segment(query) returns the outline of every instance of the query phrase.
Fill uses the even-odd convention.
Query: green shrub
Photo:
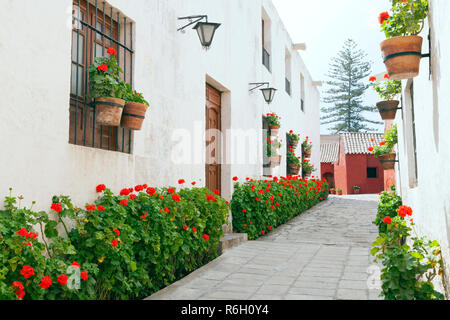
[[[287,222],[294,217],[324,200],[328,198],[329,187],[327,182],[319,180],[303,180],[297,177],[294,178],[290,177],[279,179],[275,177],[273,180],[255,181],[249,181],[235,184],[235,191],[232,198],[231,207],[233,218],[233,228],[235,232],[244,233],[248,234],[249,239],[255,239],[273,230],[278,226]]]
[[[140,299],[150,295],[170,284],[217,257],[219,241],[223,234],[222,226],[226,223],[229,207],[226,201],[204,188],[182,189],[177,191],[173,188],[155,189],[142,186],[122,190],[121,195],[115,195],[104,186],[100,185],[96,189],[103,194],[92,204],[87,204],[85,209],[75,208],[67,196],[54,197],[52,207],[57,213],[58,221],[51,221],[45,212],[36,213],[26,209],[19,209],[14,206],[16,200],[12,197],[7,198],[6,211],[0,212],[0,262],[0,299],[14,299],[16,289],[12,289],[13,281],[22,281],[27,299]],[[86,271],[89,276],[86,281],[81,280],[81,290],[69,290],[68,286],[57,284],[57,277],[66,271],[74,260],[81,265],[80,271]],[[31,240],[32,246],[23,245],[24,238],[15,233],[23,228],[31,231],[33,225],[41,225],[39,236],[45,235],[42,242]],[[19,273],[24,265],[33,267],[35,275],[27,280]],[[53,283],[46,289],[38,287],[43,276],[50,276]],[[62,218],[74,220],[77,226],[69,232]],[[58,224],[68,232],[68,237],[60,237],[56,229]]]
[[[434,289],[432,282],[437,275],[442,275],[442,262],[440,255],[439,243],[435,241],[429,241],[424,238],[412,237],[411,232],[414,225],[412,217],[413,211],[410,207],[402,205],[402,199],[395,194],[395,187],[389,192],[384,192],[381,197],[377,217],[374,222],[378,227],[380,232],[379,236],[372,246],[372,255],[376,257],[376,261],[381,261],[384,267],[381,271],[382,293],[386,300],[439,300],[445,298],[442,294]],[[407,244],[407,239],[411,239],[411,245]]]

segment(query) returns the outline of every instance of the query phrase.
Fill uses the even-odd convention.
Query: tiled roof
[[[384,140],[384,134],[378,133],[345,133],[341,135],[343,143],[344,151],[345,154],[371,154],[368,150],[369,147],[379,145],[380,142]],[[371,141],[372,138],[375,141]]]
[[[325,143],[327,144],[321,144],[320,147],[321,154],[320,161],[322,163],[335,163],[339,158],[339,144],[337,143],[331,144]]]

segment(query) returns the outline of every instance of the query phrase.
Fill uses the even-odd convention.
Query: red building
[[[384,134],[372,133],[345,133],[341,135],[321,136],[321,174],[335,189],[339,188],[343,190],[343,194],[354,194],[354,186],[360,187],[359,193],[366,194],[371,194],[378,193],[385,190],[385,173],[378,159],[373,156],[367,149],[371,146],[378,145],[384,138]]]

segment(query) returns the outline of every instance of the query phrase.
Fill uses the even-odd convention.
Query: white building
[[[86,0],[15,0],[0,2],[0,21],[1,101],[0,134],[2,153],[0,160],[0,189],[6,195],[12,186],[16,194],[23,194],[27,204],[36,199],[38,208],[48,209],[52,195],[68,194],[78,206],[96,198],[95,186],[103,183],[116,192],[126,186],[145,183],[155,186],[176,185],[179,178],[198,182],[197,186],[209,185],[217,172],[216,183],[227,199],[232,195],[232,176],[259,178],[263,177],[263,115],[272,111],[282,117],[280,137],[286,143],[285,132],[292,130],[313,141],[312,162],[318,170],[315,175],[320,177],[320,100],[318,90],[270,0],[127,0],[89,0],[90,6],[86,6]],[[101,56],[110,45],[108,37],[115,39],[114,47],[119,50],[119,60],[125,72],[125,80],[129,82],[149,100],[150,106],[142,131],[131,133],[127,130],[94,127],[93,109],[85,103],[86,69],[95,54]],[[205,163],[205,137],[206,117],[205,104],[217,111],[217,125],[224,134],[222,151],[216,153],[221,166],[211,167],[213,178],[207,181]],[[208,15],[209,22],[221,23],[208,52],[201,47],[196,31],[189,27],[184,34],[176,30],[190,21],[177,19],[192,15]],[[254,82],[267,82],[278,90],[272,105],[266,104],[259,90],[250,91]],[[283,162],[274,174],[286,176],[285,143],[282,148]],[[82,23],[72,21],[72,12],[81,17]],[[265,58],[267,66],[263,65],[263,43],[266,51]],[[209,99],[205,94],[208,85],[214,89],[208,89]]]
[[[448,297],[450,293],[450,252],[449,248],[450,240],[450,137],[450,65],[449,61],[450,39],[450,22],[447,17],[450,10],[450,2],[442,0],[431,0],[428,23],[421,35],[424,39],[422,53],[431,53],[431,59],[423,58],[421,62],[420,76],[403,82],[402,109],[398,114],[395,121],[398,125],[399,136],[398,151],[399,164],[396,169],[397,178],[397,186],[405,203],[413,208],[414,212],[415,228],[420,236],[426,235],[430,239],[440,241],[445,267],[444,285]],[[430,34],[430,43],[427,39]]]

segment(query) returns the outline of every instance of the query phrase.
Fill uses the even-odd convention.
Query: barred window
[[[119,12],[102,1],[94,0],[73,0],[72,56],[70,104],[70,124],[69,143],[84,146],[126,153],[132,153],[133,133],[131,129],[103,126],[96,124],[96,111],[92,99],[88,98],[89,90],[89,82],[88,67],[93,63],[95,58],[107,55],[106,50],[111,47],[117,50],[117,58],[119,66],[125,71],[121,79],[133,85],[133,23]]]

